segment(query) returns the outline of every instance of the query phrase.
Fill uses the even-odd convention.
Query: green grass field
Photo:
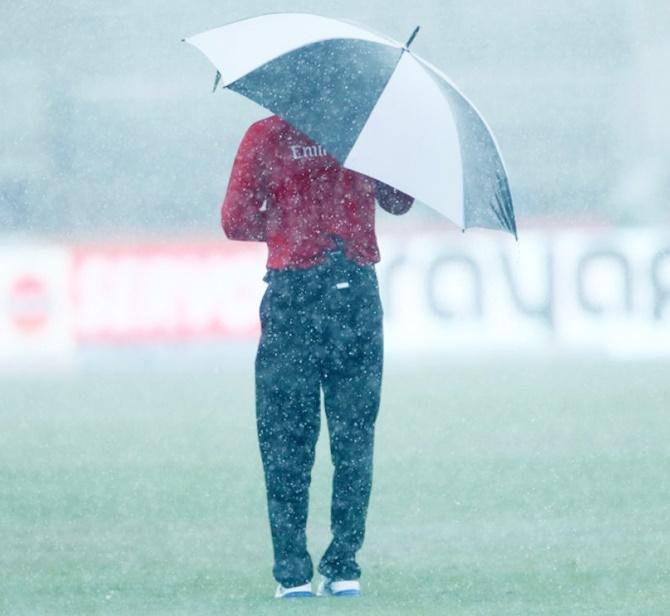
[[[234,615],[285,614],[441,615],[670,615],[670,362],[610,363],[601,361],[499,359],[478,363],[406,363],[412,367],[388,366],[378,428],[375,481],[366,544],[360,556],[365,596],[358,600],[314,599],[292,602],[274,602],[270,543],[255,434],[251,364],[208,371],[145,370],[99,373],[76,378],[28,378],[0,381],[0,614]],[[310,534],[313,554],[317,560],[328,541],[329,462],[326,441],[322,438],[313,483]]]

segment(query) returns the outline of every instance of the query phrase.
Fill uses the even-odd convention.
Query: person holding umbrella
[[[518,236],[508,177],[497,143],[483,117],[446,74],[410,49],[419,29],[415,28],[405,44],[356,23],[305,13],[274,13],[240,20],[184,38],[210,60],[217,70],[214,83],[243,96],[277,115],[251,126],[240,145],[222,212],[224,230],[233,239],[262,241],[268,244],[268,286],[260,307],[262,331],[256,362],[256,390],[258,433],[266,483],[279,597],[311,595],[312,564],[305,539],[309,484],[319,426],[320,393],[322,389],[333,461],[332,541],[319,563],[321,594],[359,594],[360,569],[355,557],[362,544],[371,483],[373,441],[382,373],[382,312],[374,267],[379,258],[374,226],[374,200],[391,213],[404,214],[416,199],[439,212],[463,230],[474,227],[502,230]]]
[[[413,198],[385,184],[345,168],[321,146],[276,115],[251,125],[238,148],[221,213],[223,229],[229,239],[266,242],[268,249],[266,289],[260,308],[261,332],[255,366],[257,430],[264,472],[274,557],[273,574],[278,583],[276,598],[312,596],[313,565],[306,542],[309,489],[320,423],[321,390],[323,395],[334,468],[331,514],[332,540],[317,567],[322,576],[318,591],[319,595],[352,596],[359,595],[361,570],[355,558],[363,543],[372,479],[374,429],[380,403],[383,356],[382,309],[374,265],[380,258],[375,232],[375,201],[391,214],[404,214],[411,208]]]

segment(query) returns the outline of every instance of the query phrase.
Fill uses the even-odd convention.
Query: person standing
[[[279,585],[274,596],[281,598],[312,596],[313,563],[307,549],[306,530],[311,474],[320,427],[321,390],[323,397],[334,469],[331,510],[332,541],[320,561],[319,595],[350,596],[359,595],[361,570],[355,557],[363,542],[372,481],[374,429],[379,408],[383,359],[382,309],[374,265],[380,258],[375,232],[375,202],[394,215],[409,211],[413,198],[371,178],[346,169],[323,148],[276,115],[257,122],[248,129],[238,149],[221,213],[223,229],[229,239],[266,242],[268,249],[266,288],[260,307],[261,333],[255,365],[257,431],[264,473],[274,557],[273,574]]]

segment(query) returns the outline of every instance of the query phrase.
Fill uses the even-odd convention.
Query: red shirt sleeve
[[[376,183],[376,198],[380,206],[391,214],[398,215],[404,214],[409,211],[414,202],[414,198],[392,187],[377,180]]]
[[[267,196],[267,172],[263,160],[264,146],[262,126],[257,123],[248,129],[238,149],[227,190],[221,209],[221,222],[227,238],[238,240],[266,241],[266,213],[261,208]]]

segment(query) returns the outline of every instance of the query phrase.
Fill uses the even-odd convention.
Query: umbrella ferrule
[[[404,47],[407,51],[414,40],[420,29],[420,26],[417,26],[408,40]]]

